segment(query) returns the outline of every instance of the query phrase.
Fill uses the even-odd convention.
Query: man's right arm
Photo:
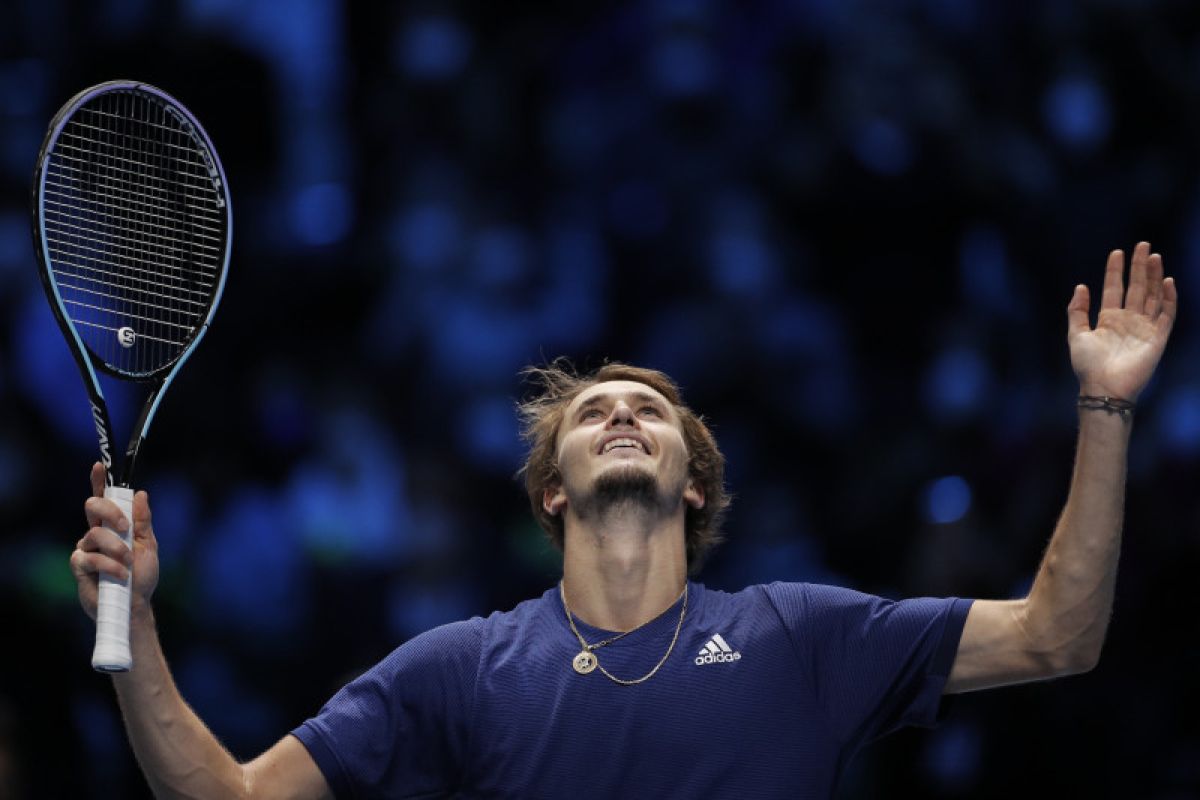
[[[91,475],[95,495],[84,506],[91,526],[70,557],[84,610],[95,619],[98,574],[102,572],[122,580],[128,566],[133,565],[133,608],[130,634],[134,668],[113,678],[130,743],[156,797],[220,798],[332,798],[332,791],[305,746],[290,734],[253,761],[240,765],[180,696],[164,658],[156,632],[150,601],[158,575],[157,551],[146,493],[136,493],[133,506],[134,547],[132,553],[103,525],[117,525],[122,516],[115,504],[103,498],[104,472],[97,464]]]
[[[330,788],[306,748],[294,736],[288,735],[250,763],[239,764],[208,729],[178,692],[166,663],[154,627],[153,614],[147,605],[135,611],[131,629],[134,669],[113,677],[128,736],[138,761],[156,797],[217,798],[333,798]]]

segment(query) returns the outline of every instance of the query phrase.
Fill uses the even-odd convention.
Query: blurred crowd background
[[[174,93],[204,122],[222,158],[234,198],[234,253],[225,297],[210,332],[165,399],[138,466],[153,503],[163,569],[156,607],[164,645],[184,695],[236,755],[249,759],[316,710],[346,680],[416,633],[441,623],[509,607],[554,585],[561,564],[532,519],[515,473],[523,457],[514,410],[521,366],[567,354],[584,367],[619,359],[667,370],[711,424],[729,460],[730,536],[698,577],[717,589],[773,580],[826,581],[886,595],[1013,597],[1025,593],[1065,496],[1073,455],[1076,390],[1065,347],[1065,306],[1077,282],[1098,288],[1107,252],[1148,238],[1179,282],[1182,313],[1164,363],[1139,407],[1129,472],[1127,532],[1113,624],[1102,664],[1083,678],[959,697],[940,729],[904,732],[873,745],[853,763],[839,796],[1200,798],[1199,507],[1195,482],[1200,449],[1200,215],[1200,7],[1186,0],[1050,0],[1034,3],[969,0],[652,0],[625,4],[373,3],[330,0],[4,0],[0,22],[0,549],[0,798],[133,798],[148,794],[124,738],[109,681],[88,668],[93,628],[78,607],[66,559],[81,532],[95,439],[82,385],[38,283],[28,221],[30,176],[49,118],[77,90],[110,78],[138,78]],[[117,397],[113,411],[123,436],[135,400]]]

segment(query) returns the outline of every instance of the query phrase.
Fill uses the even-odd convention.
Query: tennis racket
[[[118,504],[128,523],[126,534],[114,533],[132,547],[132,482],[137,455],[165,392],[206,331],[223,291],[229,258],[232,220],[225,176],[212,143],[194,116],[176,100],[155,87],[133,81],[111,81],[87,89],[71,98],[52,120],[40,152],[33,180],[32,228],[44,289],[85,382],[107,478],[104,496]],[[127,671],[133,665],[129,642],[131,573],[123,582],[101,575],[93,668],[107,672]],[[98,375],[144,384],[149,392],[132,431],[122,464],[113,467],[114,434]]]

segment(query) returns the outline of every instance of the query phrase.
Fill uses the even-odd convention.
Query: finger
[[[1168,277],[1162,281],[1162,300],[1161,311],[1155,321],[1156,328],[1159,335],[1165,339],[1170,333],[1176,317],[1177,305],[1177,289],[1174,277]]]
[[[1143,311],[1146,294],[1147,264],[1150,252],[1148,243],[1143,241],[1136,245],[1131,261],[1128,289],[1126,294],[1124,308],[1138,312]]]
[[[107,528],[99,527],[92,527],[77,544],[77,549],[89,553],[93,552],[102,554],[119,562],[131,564],[133,558],[132,551],[117,535]]]
[[[128,576],[128,570],[122,563],[100,553],[74,550],[70,558],[70,566],[73,574],[77,580],[82,580],[92,575],[104,574],[123,582]]]
[[[154,536],[152,526],[152,514],[147,491],[138,491],[134,496],[132,513],[134,538],[139,541],[154,542]]]
[[[118,506],[110,500],[99,497],[92,497],[85,500],[85,514],[91,527],[106,526],[122,532],[128,529],[128,522]]]
[[[1089,313],[1090,305],[1090,292],[1086,285],[1081,284],[1076,286],[1067,308],[1068,326],[1068,337],[1076,333],[1085,332],[1091,330]]]
[[[1146,295],[1143,312],[1152,319],[1157,316],[1162,306],[1163,290],[1163,266],[1161,254],[1153,253],[1149,257],[1147,263],[1146,286]]]
[[[95,462],[91,468],[90,477],[93,494],[93,496],[102,497],[104,493],[106,475],[104,466],[99,462]]]
[[[1124,267],[1124,252],[1118,249],[1112,251],[1108,256],[1100,306],[1101,310],[1120,308],[1124,293],[1123,275]]]

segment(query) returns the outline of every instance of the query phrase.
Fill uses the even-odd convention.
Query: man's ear
[[[706,500],[703,488],[697,485],[693,480],[689,478],[683,496],[684,500],[693,508],[697,509],[701,509],[705,506]]]
[[[542,503],[544,511],[552,516],[560,514],[567,504],[567,498],[560,485],[554,484],[543,489],[543,499]]]

